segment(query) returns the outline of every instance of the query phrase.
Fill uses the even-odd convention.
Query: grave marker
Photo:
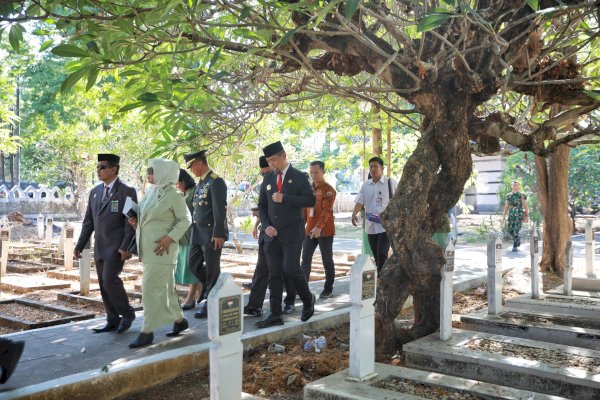
[[[442,273],[440,299],[440,340],[449,340],[452,336],[452,314],[453,292],[453,276],[455,256],[455,247],[452,239],[445,250],[445,259],[446,261]]]
[[[243,328],[242,310],[243,306],[242,289],[235,283],[231,274],[222,272],[208,297],[208,334],[211,344],[209,353],[210,371],[210,400],[226,400],[241,399],[242,393],[242,381],[243,347],[241,340],[241,335]]]
[[[490,233],[487,250],[488,260],[488,314],[496,314],[500,312],[502,308],[502,241],[498,234]]]
[[[51,246],[52,241],[53,227],[53,217],[47,217],[46,220],[46,228],[45,239],[47,246]]]
[[[38,237],[39,239],[43,239],[44,237],[44,216],[40,213],[37,218],[37,225]]]
[[[538,258],[539,244],[539,240],[537,232],[534,226],[532,226],[530,238],[531,272],[531,282],[532,288],[531,290],[533,299],[539,299],[540,285]]]
[[[90,285],[91,277],[90,279],[91,263],[91,255],[90,240],[88,240],[81,252],[81,258],[79,261],[80,287],[80,294],[86,296],[89,294],[90,289]]]
[[[593,219],[588,219],[586,222],[585,232],[586,240],[586,273],[587,277],[591,278],[595,278],[594,267],[594,263],[595,253],[594,255],[595,239],[593,225]]]
[[[8,259],[9,249],[10,233],[10,229],[8,224],[0,226],[0,231],[1,252],[0,259],[0,276],[4,277],[6,274]]]
[[[64,245],[63,251],[64,257],[64,270],[73,270],[73,261],[74,237],[73,239],[74,234],[74,230],[72,225],[68,222],[66,222],[63,227]]]
[[[350,321],[350,360],[348,380],[359,381],[369,380],[375,376],[375,334],[374,325],[375,309],[374,305],[376,295],[377,275],[376,268],[369,255],[361,254],[351,268],[350,295],[351,302]]]
[[[572,287],[573,265],[573,249],[572,242],[573,241],[569,240],[566,247],[565,252],[564,275],[564,286],[563,284],[564,291],[565,296],[572,296]]]

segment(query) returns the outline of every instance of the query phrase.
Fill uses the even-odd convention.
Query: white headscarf
[[[175,190],[175,185],[178,180],[180,166],[175,162],[170,160],[159,158],[148,160],[148,167],[153,169],[154,184],[147,194],[142,204],[140,204],[141,212],[146,208],[152,205],[163,197],[163,195],[166,191]]]

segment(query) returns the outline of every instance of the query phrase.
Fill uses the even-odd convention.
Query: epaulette
[[[219,175],[214,172],[211,172],[210,175],[210,177],[214,179],[219,178]]]

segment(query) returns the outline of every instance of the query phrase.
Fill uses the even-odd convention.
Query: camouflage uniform
[[[509,206],[508,217],[507,231],[513,238],[513,250],[520,246],[520,238],[519,234],[524,218],[524,212],[523,203],[526,199],[525,195],[519,191],[515,193],[511,192],[506,196],[506,202]]]

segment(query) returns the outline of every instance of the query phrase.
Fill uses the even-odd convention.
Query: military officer
[[[207,298],[209,292],[215,284],[220,273],[220,260],[222,248],[228,236],[228,230],[226,217],[227,197],[227,187],[225,181],[209,168],[206,156],[206,149],[198,152],[184,155],[184,158],[193,174],[199,177],[193,198],[193,210],[188,265],[190,269],[199,280],[204,287],[203,294]],[[197,318],[207,318],[207,307],[205,302],[203,307],[193,315]]]

